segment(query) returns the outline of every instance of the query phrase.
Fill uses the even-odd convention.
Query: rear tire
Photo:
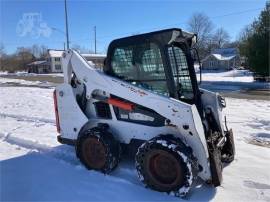
[[[81,137],[80,137],[76,146],[76,152],[77,156],[87,169],[91,169],[99,171],[103,173],[109,173],[118,165],[120,157],[120,145],[118,141],[116,141],[112,134],[106,130],[101,128],[95,127],[84,132]]]
[[[140,146],[136,155],[135,159],[136,167],[140,180],[148,187],[152,189],[157,191],[170,193],[176,196],[184,197],[190,189],[194,178],[193,164],[192,159],[194,159],[192,156],[192,152],[191,148],[186,146],[181,140],[170,135],[156,137]]]

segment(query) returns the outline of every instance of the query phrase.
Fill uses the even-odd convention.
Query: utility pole
[[[67,9],[67,5],[66,0],[64,0],[65,4],[65,19],[66,31],[66,35],[67,49],[69,49],[69,40],[68,25],[68,20]]]
[[[95,51],[95,55],[96,53],[96,26],[94,26],[94,39]]]

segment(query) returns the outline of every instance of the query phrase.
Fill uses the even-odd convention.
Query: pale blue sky
[[[228,31],[232,40],[236,39],[241,29],[246,25],[251,23],[264,7],[266,2],[265,0],[248,0],[244,1],[236,0],[225,1],[211,0],[206,1],[198,0],[183,1],[171,0],[156,1],[154,0],[143,1],[139,0],[128,1],[110,0],[112,1],[92,0],[67,0],[68,6],[69,18],[70,40],[72,44],[77,44],[88,49],[94,49],[93,27],[97,25],[97,46],[98,52],[105,52],[108,45],[111,40],[136,33],[141,33],[155,30],[163,28],[178,27],[185,29],[189,17],[195,12],[203,12],[209,16],[216,28],[221,26]],[[48,46],[48,48],[63,49],[63,44],[65,40],[64,36],[61,32],[52,30],[51,34],[49,28],[53,27],[63,31],[65,30],[64,23],[64,0],[0,0],[1,13],[0,14],[0,42],[4,44],[5,50],[10,53],[16,50],[17,46],[30,46],[34,44],[42,44]],[[41,21],[37,24],[31,25],[31,21],[24,20],[24,24],[23,29],[16,30],[24,15],[29,16],[34,13],[42,16]],[[228,15],[226,14],[239,13],[236,15]]]

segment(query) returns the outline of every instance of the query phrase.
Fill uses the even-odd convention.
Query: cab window
[[[146,89],[162,95],[169,96],[169,92],[166,80],[166,78],[160,50],[158,46],[154,43],[148,42],[150,43],[139,44],[123,47],[119,47],[114,50],[112,59],[111,63],[113,74],[118,77],[135,85]]]
[[[180,99],[186,99],[190,100],[194,97],[192,85],[187,62],[186,56],[183,50],[179,47],[175,46],[172,46],[168,48],[168,51],[169,59],[171,66],[174,80],[177,91],[178,94]]]

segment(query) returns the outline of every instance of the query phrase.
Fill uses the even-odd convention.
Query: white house
[[[47,56],[47,60],[49,63],[51,68],[51,72],[54,73],[58,73],[63,72],[62,68],[61,59],[63,51],[61,50],[55,50],[49,49],[48,52]]]
[[[30,73],[45,74],[51,72],[51,70],[49,62],[45,60],[40,60],[42,61],[36,61],[32,62],[27,65],[28,69],[29,74]]]
[[[61,58],[64,51],[62,50],[55,50],[49,49],[51,50],[48,50],[47,60],[50,64],[51,68],[51,72],[55,73],[62,72],[63,72],[61,62]],[[87,54],[80,54],[88,61],[93,63],[91,64],[94,64],[96,68],[102,69],[104,64],[104,59],[105,61],[106,55],[104,54],[91,54],[85,53]]]
[[[106,57],[106,55],[104,54],[91,54],[85,53],[87,54],[81,54],[86,60],[90,62],[90,61],[94,64],[96,68],[101,69],[102,69],[104,65],[104,61]]]
[[[238,66],[240,66],[240,58],[239,51],[235,48],[224,48],[220,49],[215,49],[212,53],[202,60],[202,69],[217,70],[221,69],[222,70],[228,70]]]

